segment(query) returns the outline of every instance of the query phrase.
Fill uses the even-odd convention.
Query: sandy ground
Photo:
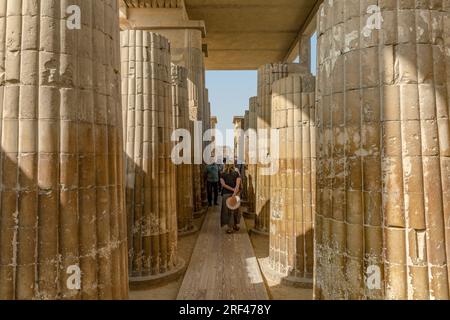
[[[145,290],[131,291],[129,295],[131,300],[175,300],[182,283],[184,274],[176,280],[170,283]],[[274,300],[312,300],[312,290],[308,289],[295,288],[271,281],[266,279],[266,285],[270,297]],[[199,233],[200,232],[180,238],[178,242],[178,250],[179,256],[185,260],[186,266],[189,264]],[[256,256],[260,263],[269,256],[269,239],[268,237],[255,234],[251,234],[250,238],[254,248]],[[195,224],[200,230],[204,220],[204,215],[202,218],[195,220]],[[244,219],[249,230],[253,227],[254,223],[252,219]]]

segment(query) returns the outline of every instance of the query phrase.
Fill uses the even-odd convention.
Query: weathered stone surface
[[[188,30],[189,40],[185,47],[182,48],[185,54],[186,67],[189,71],[188,76],[188,90],[190,114],[191,121],[202,121],[202,128],[204,129],[205,120],[203,122],[204,106],[205,102],[204,98],[205,90],[205,77],[203,53],[197,44],[199,39],[201,44],[201,33]],[[196,164],[193,168],[193,187],[194,209],[195,212],[200,212],[203,208],[203,201],[205,197],[205,189],[203,177],[203,165]],[[200,157],[204,154],[202,149]],[[193,153],[195,156],[195,151],[193,148]],[[201,134],[203,134],[203,129]],[[203,147],[203,142],[201,144]]]
[[[251,136],[247,136],[248,147],[249,147],[247,154],[248,161],[247,162],[247,190],[248,212],[249,214],[255,213],[256,197],[256,181],[257,177],[256,172],[257,168],[256,161],[256,157],[257,147],[256,142],[251,141]],[[248,130],[253,130],[256,134],[257,126],[257,97],[251,97],[249,100],[249,113]],[[252,150],[249,149],[252,147]]]
[[[244,161],[244,138],[243,131],[245,126],[244,117],[240,116],[236,116],[234,117],[233,118],[233,135],[234,133],[233,142],[234,156],[236,160]]]
[[[126,202],[128,221],[129,259],[129,272],[133,281],[138,280],[146,281],[150,277],[163,277],[179,267],[180,260],[177,256],[177,207],[175,177],[175,166],[171,159],[171,152],[174,144],[171,140],[174,122],[173,117],[170,48],[168,40],[157,34],[140,30],[121,31],[122,66],[123,74],[122,84],[123,106],[125,110],[124,123],[127,127],[126,142]]]
[[[190,117],[190,121],[203,121],[203,130],[209,124],[209,118],[204,118],[204,113],[207,113],[205,105],[205,76],[204,57],[202,43],[202,39],[204,35],[204,25],[202,21],[199,26],[203,25],[203,28],[192,28],[188,25],[195,22],[188,19],[187,14],[181,2],[168,0],[139,2],[129,0],[126,5],[133,12],[128,12],[129,16],[124,19],[123,28],[128,28],[132,26],[136,28],[156,32],[169,40],[171,48],[171,57],[172,63],[184,67],[188,70],[188,90]],[[197,214],[203,212],[203,202],[206,198],[206,191],[202,175],[202,165],[197,164],[193,166],[192,170],[193,176],[193,202],[194,210]],[[203,149],[196,155],[202,157]],[[192,151],[194,155],[194,143],[192,143]],[[152,22],[147,25],[148,20]],[[202,141],[200,148],[204,145]],[[138,14],[140,11],[142,15]],[[203,134],[204,130],[200,133]]]
[[[178,232],[184,233],[192,231],[194,227],[193,222],[193,216],[192,169],[192,164],[181,164],[176,166],[177,209]],[[192,128],[192,124],[189,118],[189,112],[187,88],[187,69],[176,65],[172,64],[172,93],[174,124],[174,129],[184,129],[191,133]]]
[[[445,37],[444,15],[448,13],[448,1],[384,1],[382,7],[370,6],[371,1],[325,1],[319,13],[319,65],[317,107],[318,134],[318,201],[316,220],[316,265],[315,294],[318,299],[449,299],[448,240],[449,221],[448,216],[450,199],[447,192],[449,184],[449,79],[443,69],[448,67],[448,44],[443,41]]]
[[[290,74],[299,72],[306,69],[298,64],[282,63],[270,64],[262,66],[258,71],[258,97],[257,120],[258,141],[265,137],[260,133],[267,129],[266,136],[266,141],[268,138],[267,152],[270,156],[270,131],[272,124],[271,118],[272,98],[272,86],[275,81],[286,77]],[[258,165],[257,169],[256,206],[255,230],[259,232],[268,234],[270,222],[270,175],[262,173],[264,166]],[[260,147],[258,153],[264,152]]]
[[[119,34],[117,2],[112,0],[97,2],[82,0],[76,2],[83,13],[81,29],[69,30],[66,25],[68,1],[38,1],[2,0],[0,4],[0,132],[1,139],[0,160],[0,299],[124,299],[128,297],[128,283],[126,253],[126,223],[123,188],[123,156],[120,107]],[[78,269],[80,273],[80,286],[75,282]]]
[[[249,155],[250,138],[248,135],[244,136],[244,159],[245,167],[243,181],[242,180],[243,186],[242,199],[247,202],[248,200],[248,165],[250,160]],[[244,121],[244,133],[248,131],[249,127],[249,118],[250,114],[249,110],[245,110]]]
[[[272,93],[272,128],[278,130],[280,139],[279,143],[280,147],[279,159],[273,160],[278,162],[278,171],[270,177],[270,210],[271,214],[269,266],[281,277],[303,286],[312,286],[313,269],[314,227],[313,213],[315,209],[316,162],[315,153],[315,78],[309,73],[292,75],[274,82]]]

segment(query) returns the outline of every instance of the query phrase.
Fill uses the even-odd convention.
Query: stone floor
[[[181,287],[177,299],[182,300],[265,300],[269,298],[264,282],[248,233],[244,220],[241,220],[241,230],[233,234],[226,234],[225,228],[220,228],[220,207],[216,206],[209,210],[204,223]]]
[[[240,300],[262,300],[266,299],[279,300],[312,300],[312,290],[291,287],[276,281],[268,280],[261,271],[260,265],[269,257],[269,237],[254,234],[248,235],[248,231],[253,227],[253,219],[242,219],[240,232],[230,236],[220,229],[220,207],[209,208],[207,215],[194,221],[201,232],[180,238],[178,247],[180,257],[186,261],[187,269],[185,274],[176,281],[144,290],[130,292],[130,299],[139,300],[207,299]]]

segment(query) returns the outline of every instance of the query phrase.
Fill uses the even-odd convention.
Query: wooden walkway
[[[220,206],[209,209],[181,287],[177,299],[182,300],[265,300],[269,299],[254,251],[243,219],[241,219],[241,230],[231,235],[226,234],[224,229],[220,229]]]

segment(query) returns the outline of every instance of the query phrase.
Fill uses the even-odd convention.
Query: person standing
[[[239,231],[239,226],[241,218],[239,208],[232,210],[227,206],[227,201],[229,198],[238,196],[240,193],[241,179],[239,173],[235,170],[235,166],[232,164],[226,164],[224,171],[220,180],[222,187],[222,197],[221,220],[221,227],[228,225],[227,233],[230,234],[235,231]]]
[[[218,206],[218,195],[219,173],[219,166],[215,163],[211,164],[206,165],[206,175],[207,189],[208,205],[211,207],[213,203],[213,199],[214,201],[214,206]]]

